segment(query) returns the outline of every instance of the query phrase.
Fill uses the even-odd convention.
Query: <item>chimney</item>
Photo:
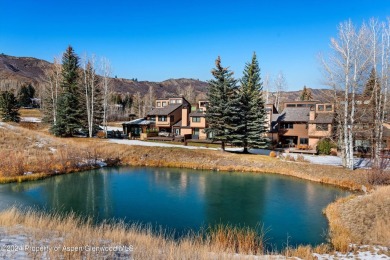
[[[188,121],[189,111],[189,107],[186,103],[184,106],[183,104],[182,111],[182,126],[188,126]]]
[[[309,120],[311,121],[315,120],[315,106],[312,106],[310,109]]]

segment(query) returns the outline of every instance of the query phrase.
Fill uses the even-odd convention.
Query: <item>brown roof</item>
[[[310,123],[325,124],[331,124],[333,121],[333,117],[334,119],[333,113],[319,113],[314,120],[311,120]]]
[[[148,113],[147,115],[164,115],[168,115],[183,105],[181,104],[171,104],[164,107],[159,108],[155,108],[149,112]]]
[[[189,115],[189,117],[204,117],[205,115],[205,113],[201,112],[191,112]]]
[[[310,107],[286,107],[282,112],[282,113],[278,115],[278,117],[276,121],[281,122],[308,122],[309,120]]]

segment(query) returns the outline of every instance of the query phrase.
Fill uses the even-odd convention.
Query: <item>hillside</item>
[[[46,61],[34,58],[26,57],[17,57],[0,54],[0,90],[7,88],[11,89],[18,90],[21,85],[26,84],[32,84],[38,91],[39,94],[41,89],[46,83],[46,72],[51,68],[52,64]],[[113,91],[120,93],[127,93],[134,94],[139,91],[144,96],[148,91],[150,86],[154,89],[158,97],[165,95],[163,94],[174,95],[177,91],[178,87],[184,88],[191,85],[195,90],[195,95],[206,92],[207,83],[205,82],[193,79],[170,79],[160,82],[139,81],[135,81],[127,79],[117,78],[111,78],[110,83]]]
[[[47,83],[45,80],[47,71],[51,68],[52,63],[39,59],[28,57],[17,57],[1,54],[0,55],[0,91],[6,88],[18,90],[21,85],[26,84],[32,84],[36,89],[39,96],[42,88]],[[118,78],[111,78],[110,83],[113,91],[119,93],[127,93],[134,94],[139,92],[144,96],[148,91],[150,86],[155,90],[157,97],[161,97],[165,95],[176,95],[178,87],[185,88],[191,85],[195,90],[195,96],[206,93],[207,89],[207,82],[194,79],[170,79],[160,82],[140,81],[136,81],[128,79]],[[312,93],[313,99],[322,101],[326,101],[330,100],[332,91],[325,89],[311,89]],[[298,91],[287,91],[281,93],[281,101],[292,100],[298,100],[300,95],[300,90]],[[270,92],[269,99],[269,103],[273,101],[273,94]]]

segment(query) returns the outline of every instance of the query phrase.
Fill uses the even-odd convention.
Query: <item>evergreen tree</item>
[[[20,107],[18,102],[13,92],[9,91],[2,91],[0,95],[0,114],[3,121],[8,122],[20,122],[20,118],[19,109]]]
[[[61,84],[62,92],[59,97],[57,107],[57,122],[53,124],[51,129],[52,133],[58,136],[72,136],[78,128],[81,128],[82,109],[81,108],[79,99],[80,95],[79,86],[79,58],[74,52],[73,48],[69,46],[63,55],[62,60],[62,80]]]
[[[221,141],[221,147],[223,151],[225,148],[225,144],[231,135],[230,132],[233,126],[231,117],[232,115],[232,108],[228,105],[233,102],[232,97],[236,88],[236,81],[232,76],[233,72],[221,66],[221,60],[219,56],[216,61],[216,68],[212,70],[213,79],[208,82],[208,91],[207,96],[209,103],[206,112],[206,119],[208,123],[208,127],[206,128],[206,132],[212,140]]]
[[[377,78],[375,69],[372,69],[368,80],[365,85],[364,92],[363,90],[363,95],[365,98],[370,99],[370,103],[374,105],[374,104],[379,103],[379,98],[381,89],[379,85],[379,79]]]
[[[267,132],[265,124],[266,117],[264,101],[262,95],[262,89],[263,89],[260,76],[260,70],[256,56],[254,52],[251,62],[246,64],[238,94],[238,98],[239,102],[234,101],[231,105],[234,107],[232,109],[233,113],[232,120],[234,120],[234,130],[230,136],[231,142],[237,145],[245,147],[243,153],[248,153],[248,148],[266,148],[268,145],[268,139],[263,135]]]
[[[300,100],[303,101],[308,101],[312,99],[312,94],[310,89],[308,89],[305,85],[301,93]]]
[[[32,104],[32,98],[34,98],[35,94],[35,90],[33,86],[30,83],[28,86],[24,85],[21,87],[18,93],[18,101],[20,106],[25,107],[30,107]]]

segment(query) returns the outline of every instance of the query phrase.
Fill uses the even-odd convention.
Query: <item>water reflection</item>
[[[330,202],[338,196],[346,195],[345,191],[335,188],[284,176],[264,174],[223,173],[177,169],[119,167],[121,168],[106,168],[78,174],[63,175],[35,182],[0,185],[0,209],[15,204],[37,207],[48,210],[73,211],[84,216],[91,216],[97,221],[109,218],[119,218],[129,222],[141,222],[174,229],[179,233],[191,229],[198,230],[201,226],[218,223],[225,223],[255,227],[259,223],[271,229],[267,235],[270,242],[279,248],[289,240],[289,244],[294,245],[302,243],[318,244],[325,241],[321,235],[327,227],[327,222],[321,211]]]

